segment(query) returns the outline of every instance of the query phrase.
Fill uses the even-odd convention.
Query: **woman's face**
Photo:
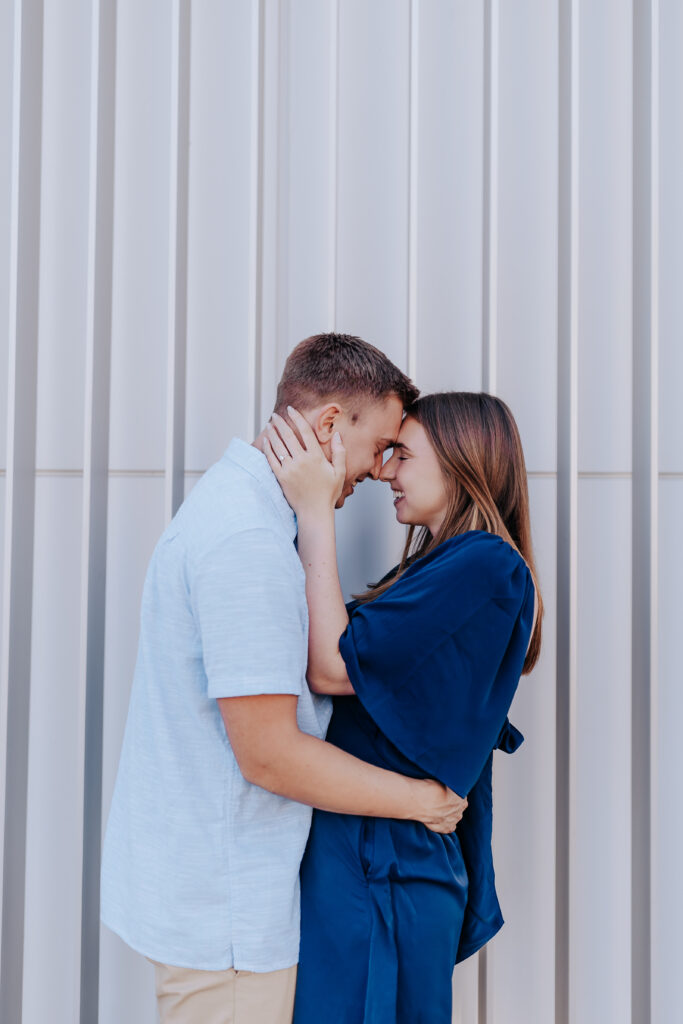
[[[446,514],[448,502],[448,497],[442,472],[434,450],[423,427],[413,417],[406,417],[403,421],[393,453],[384,465],[380,474],[380,479],[389,483],[394,493],[394,505],[399,523],[428,527],[433,537],[437,534]]]

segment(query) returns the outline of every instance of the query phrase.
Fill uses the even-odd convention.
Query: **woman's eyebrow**
[[[402,450],[412,454],[412,453],[408,446],[403,443],[398,441],[392,443],[392,447],[397,450]]]

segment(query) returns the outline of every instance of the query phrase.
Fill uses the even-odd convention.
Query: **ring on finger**
[[[280,462],[282,464],[288,452],[286,448],[282,453],[277,451],[273,443],[274,438],[277,437],[278,441],[281,441],[274,428],[269,423],[267,429],[270,442],[274,453]]]

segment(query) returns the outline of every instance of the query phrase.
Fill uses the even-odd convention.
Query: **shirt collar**
[[[264,453],[254,446],[238,438],[233,438],[226,451],[224,457],[230,459],[256,480],[263,489],[283,521],[293,541],[297,534],[297,526],[295,513],[288,503]]]

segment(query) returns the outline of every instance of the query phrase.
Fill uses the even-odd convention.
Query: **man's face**
[[[356,484],[368,477],[377,480],[382,467],[384,452],[393,445],[398,435],[403,415],[402,401],[397,396],[393,395],[386,399],[368,402],[362,406],[355,422],[349,414],[342,412],[337,424],[346,452],[346,476],[343,491],[336,504],[336,508],[342,508],[347,497],[351,495]]]

